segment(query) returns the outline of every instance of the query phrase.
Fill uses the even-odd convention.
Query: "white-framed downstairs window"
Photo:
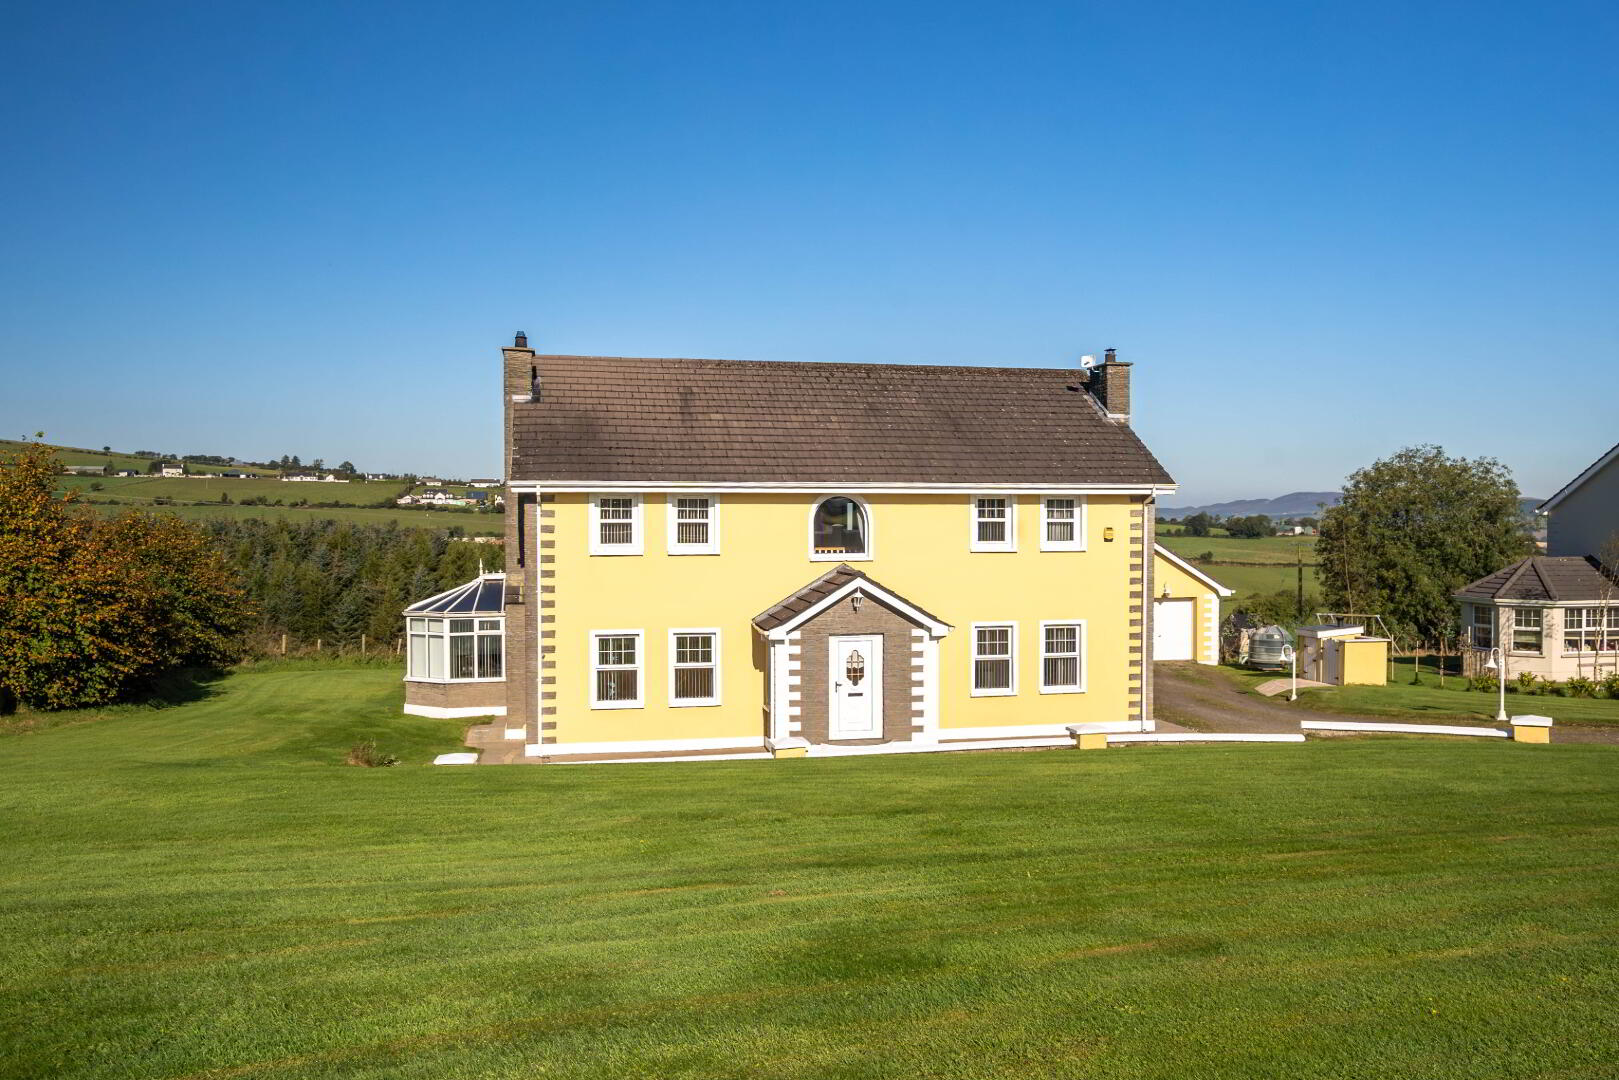
[[[1015,514],[1016,499],[1010,496],[975,496],[971,501],[972,518],[970,551],[1016,551]]]
[[[1075,496],[1043,497],[1041,508],[1041,537],[1040,550],[1045,551],[1082,551],[1086,549],[1085,517],[1085,504],[1082,498]]]
[[[1511,647],[1513,652],[1538,654],[1542,652],[1543,644],[1543,617],[1542,610],[1537,608],[1514,608]]]
[[[1482,649],[1494,648],[1495,611],[1493,607],[1474,604],[1472,608],[1471,640],[1474,647]]]
[[[639,555],[643,553],[642,514],[642,497],[637,494],[600,494],[591,496],[589,551],[593,555]]]
[[[1566,653],[1587,652],[1619,652],[1619,606],[1562,609],[1564,640],[1563,648]]]
[[[1047,621],[1041,623],[1041,682],[1040,689],[1042,693],[1079,693],[1085,690],[1084,638],[1085,626],[1084,619],[1083,620]]]
[[[721,631],[711,628],[699,629],[675,629],[670,631],[669,656],[669,704],[673,707],[712,706],[721,704],[720,659],[719,644]]]
[[[593,709],[612,709],[639,708],[643,706],[643,651],[644,633],[640,630],[591,631],[590,638],[590,702]]]
[[[474,681],[503,679],[504,639],[504,619],[498,617],[430,618],[410,617],[408,623],[407,679],[433,681]]]
[[[1012,623],[974,623],[973,627],[972,676],[972,696],[1006,696],[1016,694],[1016,662],[1015,658],[1016,626]]]
[[[719,554],[718,511],[717,499],[711,495],[683,495],[671,494],[668,498],[667,550],[670,555]]]

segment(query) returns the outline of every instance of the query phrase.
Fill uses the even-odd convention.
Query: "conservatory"
[[[405,608],[407,658],[405,713],[438,718],[505,714],[505,664],[504,573],[490,573]]]

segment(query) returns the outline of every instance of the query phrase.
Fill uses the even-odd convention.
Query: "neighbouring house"
[[[120,477],[133,477],[143,475],[136,470],[125,469],[123,470],[119,470],[114,474]]]
[[[160,465],[160,476],[170,478],[182,477],[186,475],[184,464],[172,464],[164,463]]]
[[[387,474],[377,473],[365,473],[365,480],[370,481],[383,481],[395,478]]]
[[[427,715],[504,715],[503,733],[538,761],[791,756],[1066,744],[1069,724],[1094,723],[1114,731],[1151,730],[1155,501],[1176,486],[1131,428],[1130,365],[1110,354],[1092,370],[541,356],[521,338],[504,352],[507,565],[498,604],[490,575],[412,607],[406,707]],[[499,680],[477,659],[500,654]]]
[[[97,476],[106,475],[107,465],[65,465],[61,467],[66,475],[93,475]]]
[[[1233,590],[1221,584],[1191,563],[1161,545],[1154,545],[1154,580],[1152,658],[1156,661],[1194,661],[1211,666],[1219,662],[1220,645],[1218,631],[1221,623],[1220,600],[1233,594]]]
[[[415,505],[418,502],[415,496],[407,494],[396,499],[396,505],[405,506]]]
[[[329,473],[324,475],[304,473],[282,475],[280,479],[285,482],[314,482],[337,483],[350,483],[348,479],[340,479],[334,474]]]
[[[480,491],[466,492],[460,498],[462,505],[484,506],[489,505],[489,496],[487,492]]]
[[[1471,647],[1465,654],[1466,671],[1474,674],[1497,648],[1508,679],[1523,673],[1558,682],[1575,676],[1593,678],[1619,670],[1619,446],[1615,446],[1536,510],[1547,519],[1546,554],[1525,558],[1458,591],[1463,641]]]
[[[1619,581],[1593,556],[1531,556],[1466,586],[1455,595],[1461,603],[1462,633],[1470,649],[1464,654],[1467,674],[1477,674],[1493,649],[1500,649],[1508,679],[1527,672],[1544,679],[1562,681],[1573,676],[1598,677],[1619,669]]]
[[[1561,490],[1537,507],[1536,513],[1547,518],[1546,553],[1551,556],[1593,555],[1612,563],[1619,563],[1619,445],[1615,445]]]
[[[478,488],[496,488],[501,486],[502,481],[498,479],[473,479],[468,481],[468,486]]]

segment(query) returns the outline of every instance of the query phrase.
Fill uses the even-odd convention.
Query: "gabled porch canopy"
[[[900,613],[936,639],[949,633],[952,627],[924,609],[875,581],[862,572],[846,564],[840,564],[751,620],[756,629],[771,641],[783,641],[796,629],[823,611],[858,592],[871,597]]]

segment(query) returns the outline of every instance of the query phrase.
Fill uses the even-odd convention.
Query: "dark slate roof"
[[[852,581],[864,581],[883,590],[938,623],[944,622],[908,599],[879,584],[862,572],[844,564],[840,564],[754,618],[752,624],[762,631],[769,632],[787,623]]]
[[[504,574],[488,574],[450,590],[411,605],[404,610],[407,615],[499,615],[504,613]]]
[[[1534,556],[1520,561],[1469,584],[1455,594],[1459,599],[1564,602],[1600,601],[1606,599],[1619,600],[1619,585],[1604,574],[1597,559],[1587,556]]]
[[[632,358],[538,355],[539,400],[514,405],[513,479],[525,481],[867,483],[1042,483],[1168,485],[1174,482],[1130,428],[1108,420],[1075,369],[1016,368]]]

